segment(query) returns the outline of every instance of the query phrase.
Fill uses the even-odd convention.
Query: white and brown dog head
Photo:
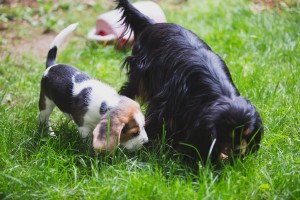
[[[144,116],[141,111],[139,104],[132,100],[126,97],[122,96],[117,106],[112,108],[108,108],[104,115],[102,116],[100,121],[97,125],[93,132],[93,146],[96,153],[105,153],[110,152],[119,144],[126,149],[130,151],[133,151],[141,148],[143,144],[148,142],[148,138],[146,132],[144,128],[145,122]]]

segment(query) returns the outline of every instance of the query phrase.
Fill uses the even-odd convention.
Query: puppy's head
[[[215,149],[219,158],[223,160],[227,160],[235,157],[239,157],[243,156],[248,153],[256,151],[259,149],[260,140],[263,133],[262,121],[254,106],[248,101],[242,97],[238,97],[234,99],[227,99],[216,104],[213,109],[212,115],[214,120],[211,124],[210,130],[212,131],[212,138],[216,140],[216,145]]]
[[[93,146],[96,153],[109,153],[119,144],[129,151],[133,151],[141,148],[143,144],[148,142],[148,138],[145,129],[144,130],[145,120],[144,116],[142,113],[139,104],[132,100],[126,97],[122,96],[117,106],[109,110],[102,116],[100,121],[96,127],[93,132]]]

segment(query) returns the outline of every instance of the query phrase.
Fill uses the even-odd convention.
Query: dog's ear
[[[115,147],[119,145],[120,141],[120,137],[123,127],[124,129],[125,123],[123,122],[118,117],[118,116],[110,112],[108,112],[101,118],[100,123],[97,124],[97,125],[93,132],[93,146],[95,151],[101,153],[108,153],[114,150]]]

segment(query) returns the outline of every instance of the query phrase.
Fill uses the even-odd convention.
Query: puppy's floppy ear
[[[93,132],[93,146],[95,151],[97,152],[104,153],[113,151],[114,148],[119,145],[120,141],[120,135],[122,130],[125,125],[125,123],[120,120],[115,112],[108,112],[101,118],[100,123],[99,122]]]

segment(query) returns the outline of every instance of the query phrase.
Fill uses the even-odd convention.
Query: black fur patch
[[[90,101],[89,96],[92,88],[89,87],[84,89],[77,95],[73,97],[73,86],[72,77],[77,74],[78,74],[77,80],[81,82],[85,80],[89,80],[90,78],[89,76],[70,66],[62,64],[59,64],[54,66],[48,71],[47,75],[42,77],[41,84],[41,93],[51,99],[60,110],[65,113],[71,114],[75,121],[78,126],[81,126],[83,122],[82,118],[86,112]],[[42,101],[40,107],[43,107]]]
[[[89,79],[86,74],[83,73],[79,73],[75,75],[75,83],[80,83],[84,81]]]
[[[89,103],[90,99],[89,98],[92,88],[90,87],[86,87],[88,88],[83,89],[79,94],[73,97],[72,105],[72,110],[71,114],[75,122],[79,127],[83,125],[83,118],[88,109],[87,110]]]
[[[55,46],[49,50],[47,57],[46,64],[46,68],[48,68],[50,66],[54,65],[56,63],[57,47]]]
[[[100,110],[99,111],[101,115],[105,114],[108,110],[108,107],[106,102],[105,101],[101,103]]]
[[[121,133],[124,134],[128,131],[129,127],[128,124],[125,124],[125,125],[122,130]]]

